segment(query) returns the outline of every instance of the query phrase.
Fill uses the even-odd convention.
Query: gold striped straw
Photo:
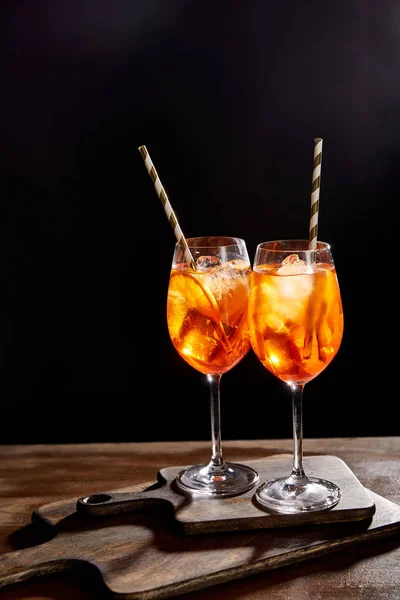
[[[309,249],[315,249],[317,244],[318,223],[319,203],[321,175],[322,149],[323,140],[317,137],[314,141],[313,172],[312,175],[311,211],[309,230]]]
[[[180,227],[167,195],[148,152],[146,146],[140,146],[138,149],[145,163],[146,168],[153,182],[156,191],[163,205],[166,214],[175,234],[177,240],[184,254],[186,260],[192,269],[196,270],[197,266],[187,244],[186,240]]]

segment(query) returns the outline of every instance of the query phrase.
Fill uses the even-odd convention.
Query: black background
[[[186,236],[232,234],[246,239],[251,261],[258,241],[308,236],[313,146],[315,136],[324,139],[318,237],[331,244],[341,287],[345,316],[345,335],[337,357],[319,377],[305,387],[304,399],[304,436],[398,435],[395,401],[398,259],[393,245],[400,156],[400,10],[396,0],[352,0],[284,2],[230,0],[192,2],[183,0],[93,0],[18,2],[3,5],[1,28],[0,164],[1,184],[1,443],[25,443],[210,439],[209,404],[205,378],[183,362],[174,351],[166,330],[165,299],[175,238],[137,148],[146,144]],[[221,378],[222,439],[291,438],[291,405],[287,388],[264,369],[251,351],[241,364]]]

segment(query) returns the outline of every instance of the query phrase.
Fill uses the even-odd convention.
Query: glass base
[[[227,462],[224,469],[217,469],[208,464],[195,465],[179,473],[176,478],[176,482],[179,488],[188,493],[197,497],[216,498],[240,495],[250,489],[259,482],[259,476],[257,472],[251,468],[241,464]]]
[[[255,497],[260,504],[275,512],[281,513],[292,514],[307,512],[328,510],[339,503],[341,496],[341,490],[337,485],[327,480],[314,478],[309,478],[298,480],[291,477],[267,482],[263,484],[256,490]]]

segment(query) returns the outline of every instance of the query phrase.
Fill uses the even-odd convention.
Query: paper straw
[[[311,209],[309,229],[309,249],[315,249],[317,244],[318,222],[319,202],[321,174],[322,148],[323,140],[320,138],[315,138],[314,143],[313,171],[312,178]]]
[[[178,242],[184,254],[186,260],[192,269],[196,270],[197,266],[187,244],[186,240],[180,227],[167,195],[161,183],[156,170],[148,152],[146,146],[140,146],[138,149],[144,161],[148,172],[153,182],[156,191],[164,207],[165,212],[172,227]],[[232,351],[232,347],[226,333],[221,321],[217,322],[213,321],[213,325],[222,344],[227,352]]]
[[[177,219],[164,188],[162,185],[156,170],[148,152],[146,146],[140,146],[138,149],[145,163],[146,168],[153,182],[156,191],[163,205],[165,212],[174,232],[176,238],[184,254],[186,261],[194,271],[197,267],[196,264],[187,244],[186,240],[180,227]]]

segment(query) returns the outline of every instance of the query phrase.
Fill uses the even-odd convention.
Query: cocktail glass
[[[251,345],[257,357],[268,370],[290,387],[292,399],[294,448],[292,470],[289,476],[262,483],[255,493],[256,500],[262,505],[274,511],[284,513],[297,513],[329,509],[340,501],[341,491],[335,483],[322,479],[308,477],[304,471],[303,460],[302,396],[305,384],[317,377],[331,362],[336,355],[341,344],[344,323],[340,289],[330,245],[318,240],[315,249],[310,249],[308,240],[265,241],[257,246],[254,260],[249,301],[249,322]]]
[[[247,465],[225,462],[222,451],[220,404],[220,384],[222,375],[237,365],[251,349],[247,313],[251,267],[245,241],[235,237],[205,237],[187,238],[187,244],[195,264],[190,266],[185,257],[185,249],[178,241],[175,245],[167,295],[167,321],[170,338],[178,354],[192,367],[206,376],[210,389],[211,435],[212,439],[211,459],[208,463],[191,466],[178,474],[176,482],[181,489],[195,496],[212,497],[234,496],[243,493],[259,482],[258,473]]]

